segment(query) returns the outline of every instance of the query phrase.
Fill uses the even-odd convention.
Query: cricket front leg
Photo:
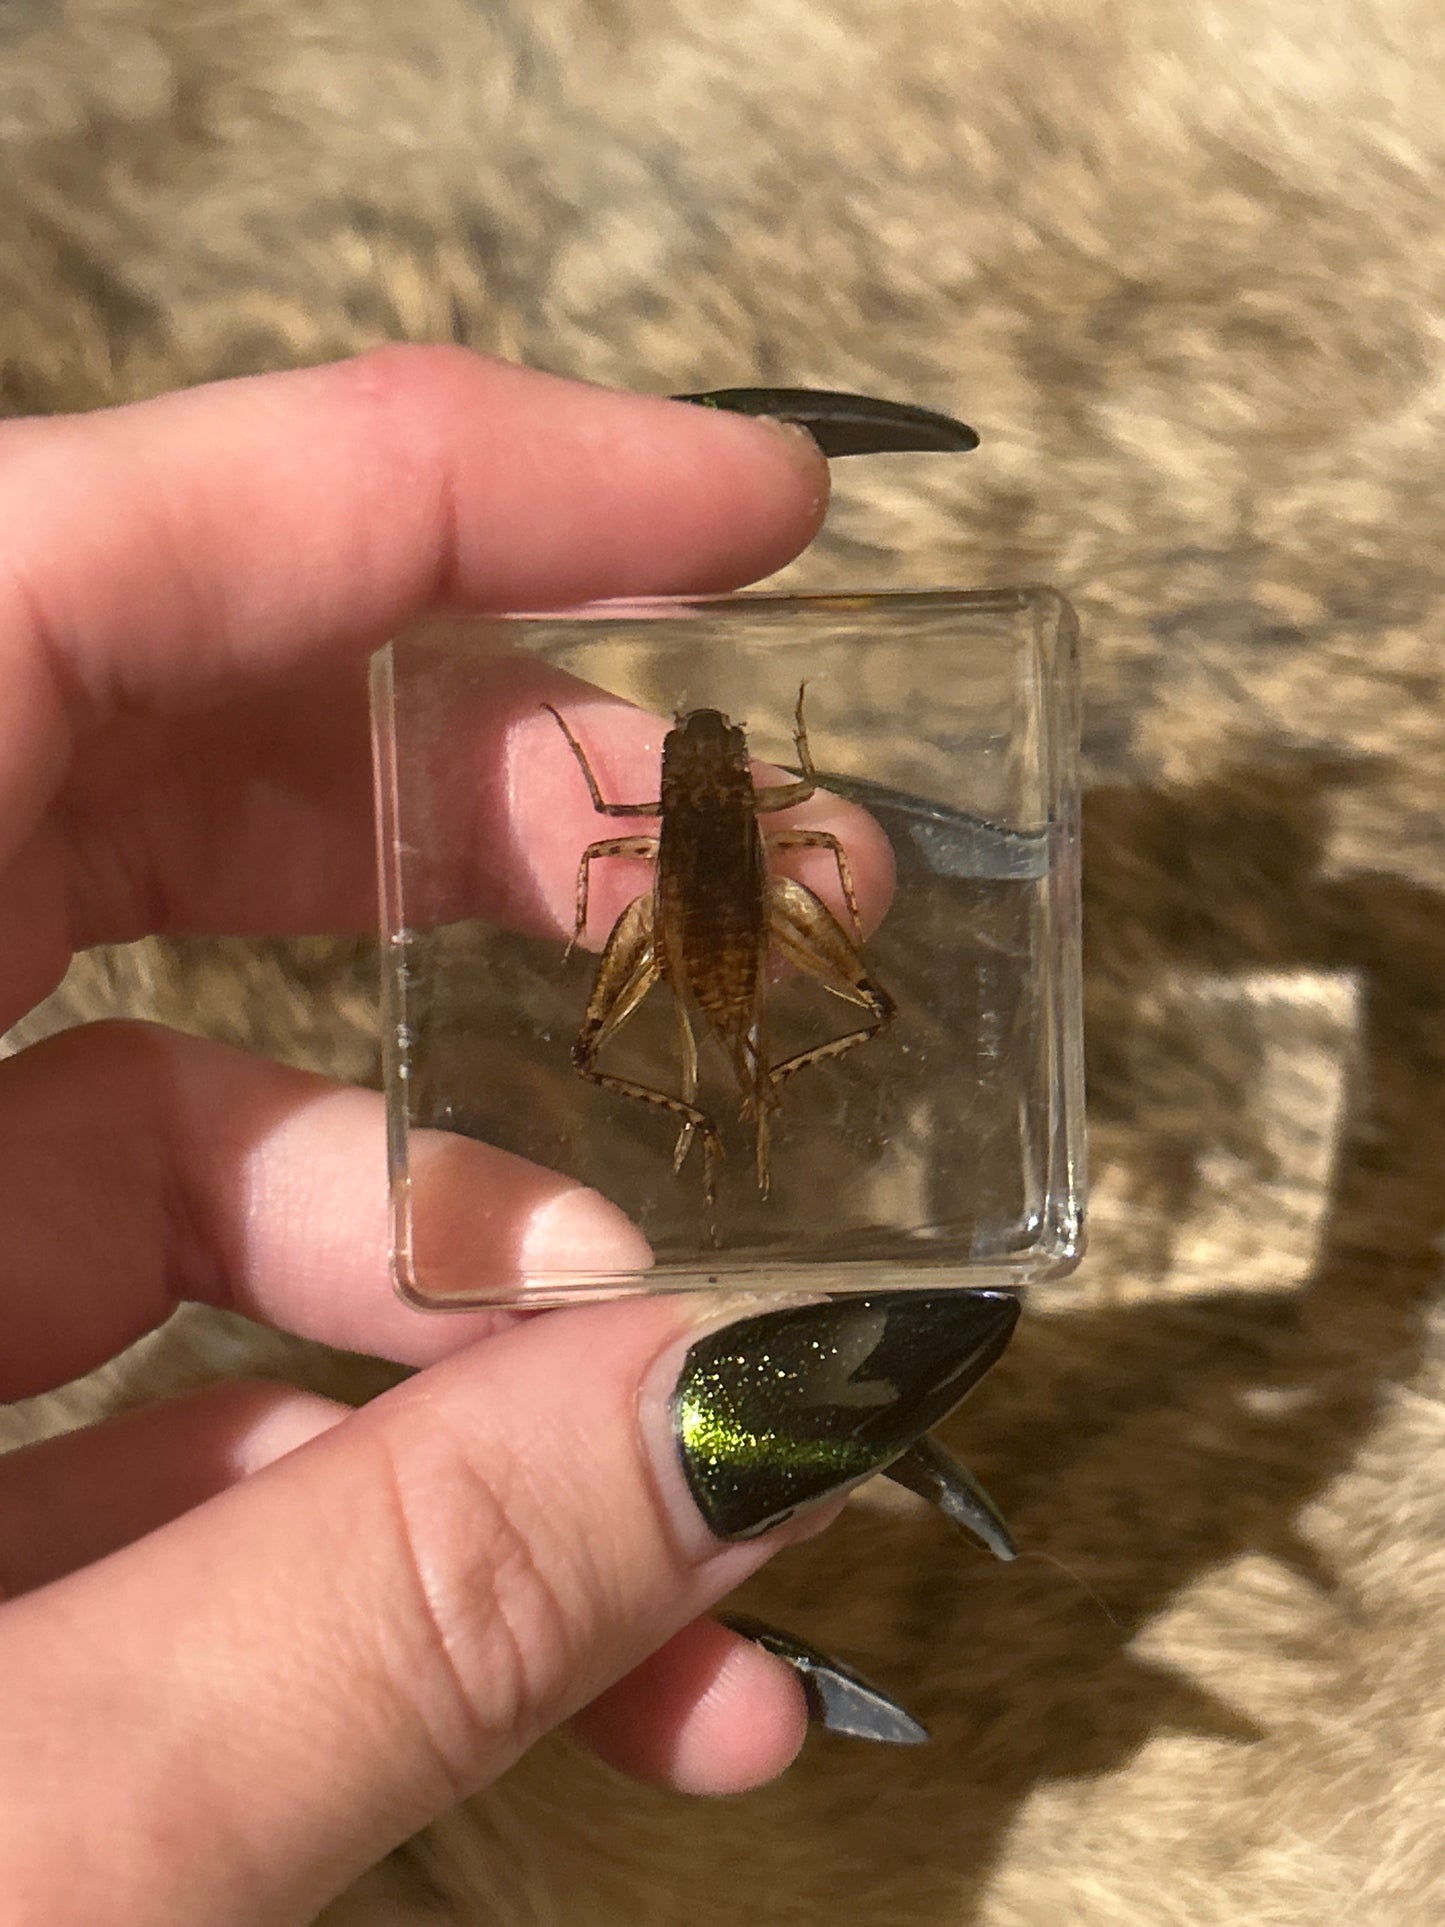
[[[583,749],[570,727],[559,711],[550,703],[543,703],[541,707],[553,716],[568,743],[581,770],[595,810],[601,814],[615,816],[656,816],[661,814],[661,800],[638,803],[615,803],[604,800],[596,778]]]
[[[768,814],[796,807],[812,797],[817,788],[815,768],[812,761],[803,711],[805,687],[806,683],[800,685],[795,713],[794,741],[803,778],[795,782],[756,791],[754,806],[759,814]]]

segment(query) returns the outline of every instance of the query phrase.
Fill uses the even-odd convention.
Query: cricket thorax
[[[686,716],[666,738],[661,773],[662,818],[656,885],[664,969],[670,980],[728,1032],[751,1021],[754,992],[767,946],[766,863],[759,833],[745,732],[716,710],[703,709]]]

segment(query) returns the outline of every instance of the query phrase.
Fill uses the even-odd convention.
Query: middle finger
[[[373,929],[376,901],[367,692],[364,670],[350,668],[178,721],[144,719],[113,726],[66,787],[62,815],[70,833],[72,941],[78,948],[156,933],[295,934]],[[656,796],[661,741],[669,725],[528,654],[502,649],[465,658],[464,694],[449,698],[443,723],[448,734],[427,771],[435,823],[423,857],[427,896],[408,904],[409,920],[424,924],[478,916],[539,937],[571,934],[580,851],[609,828],[594,811],[571,752],[543,704],[553,704],[577,722],[606,795],[618,801]],[[831,829],[848,847],[865,927],[877,923],[888,898],[892,862],[878,824],[859,807],[822,793],[788,820]],[[829,896],[829,864],[802,859],[807,880]],[[599,877],[598,922],[619,909],[606,876]]]

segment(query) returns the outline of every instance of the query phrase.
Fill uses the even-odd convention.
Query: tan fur
[[[839,1526],[749,1587],[749,1607],[853,1654],[934,1725],[930,1750],[894,1754],[823,1739],[776,1789],[716,1806],[636,1790],[558,1741],[374,1873],[326,1921],[656,1927],[848,1921],[862,1927],[1220,1927],[1433,1921],[1440,1908],[1445,1351],[1438,1297],[1445,1204],[1445,667],[1439,605],[1445,406],[1442,29],[1435,1],[951,0],[312,0],[22,0],[0,19],[0,391],[11,410],[82,407],[225,373],[325,358],[388,336],[455,337],[560,370],[663,390],[769,379],[859,387],[961,411],[986,437],[967,463],[892,458],[841,470],[830,534],[787,580],[861,586],[1051,579],[1077,597],[1089,631],[1087,865],[1095,1255],[1079,1279],[1039,1299],[1004,1364],[950,1428],[1033,1555],[997,1568],[921,1511],[862,1498]],[[46,1023],[123,1005],[365,1077],[374,1063],[367,969],[352,947],[186,946],[84,961]],[[348,1367],[192,1314],[102,1378],[13,1417],[9,1437],[239,1365],[253,1344],[336,1390]]]

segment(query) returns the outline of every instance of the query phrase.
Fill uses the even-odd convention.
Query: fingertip
[[[716,581],[701,583],[702,588],[732,589],[784,568],[818,536],[826,516],[831,492],[831,468],[811,436],[794,425],[765,418],[722,417],[731,427],[747,431],[738,444],[738,473],[728,479],[743,501],[754,501],[762,536],[743,573],[730,558]],[[771,459],[765,468],[758,458],[764,450]]]
[[[236,1477],[250,1476],[329,1430],[348,1416],[350,1408],[334,1400],[302,1390],[261,1381],[240,1381],[234,1389],[236,1424],[233,1467]]]
[[[410,1139],[411,1221],[417,1235],[411,1247],[412,1263],[429,1305],[453,1309],[487,1300],[524,1311],[528,1296],[560,1275],[574,1283],[584,1276],[620,1279],[651,1269],[654,1254],[642,1233],[624,1211],[597,1192],[519,1155],[450,1132],[417,1128]],[[454,1333],[426,1335],[416,1329],[416,1315],[397,1303],[409,1332],[407,1362],[419,1362],[418,1345],[425,1345],[428,1359],[451,1351],[485,1332],[468,1317]],[[490,1313],[492,1327],[508,1314]]]
[[[533,492],[552,501],[558,541],[530,514],[514,550],[543,561],[544,596],[594,598],[622,593],[707,592],[732,588],[782,567],[815,537],[827,510],[830,468],[813,437],[789,423],[734,414],[532,369],[445,344],[384,344],[339,367],[378,425],[377,442],[414,460],[418,449],[432,452],[432,474],[448,474],[452,506],[446,516],[455,546],[446,566],[445,598],[461,606],[530,606],[524,584],[499,594],[497,502],[480,521],[470,510],[476,492],[477,450],[457,439],[457,423],[471,418],[486,426],[487,452],[509,473],[512,494],[525,501]],[[653,581],[645,586],[632,561],[625,575],[612,576],[623,545],[595,543],[600,523],[613,500],[635,502]],[[567,515],[568,496],[583,504],[580,520]],[[558,460],[565,455],[564,488],[557,486]]]
[[[711,1689],[681,1728],[668,1782],[676,1791],[712,1797],[742,1793],[769,1783],[791,1767],[804,1745],[809,1725],[806,1697],[798,1680],[785,1663],[745,1640],[738,1640],[730,1648]]]
[[[639,1228],[621,1209],[589,1186],[570,1186],[543,1200],[534,1210],[521,1238],[520,1267],[525,1275],[604,1270],[610,1273],[626,1273],[651,1269],[654,1253]]]
[[[747,466],[738,480],[746,487],[750,470],[756,466],[760,454],[766,455],[772,467],[781,454],[786,475],[794,485],[801,483],[804,493],[793,505],[794,514],[802,518],[803,535],[794,530],[789,536],[795,547],[784,560],[816,535],[826,514],[831,492],[831,468],[816,439],[801,425],[765,416],[745,416],[714,409],[703,410],[715,427],[719,455],[730,455],[735,449]],[[697,411],[693,403],[673,402],[668,405]]]
[[[637,1780],[704,1797],[735,1795],[766,1784],[788,1769],[802,1748],[808,1729],[807,1699],[795,1674],[780,1660],[709,1618],[692,1623],[580,1713],[572,1724],[577,1737],[609,1765]]]

